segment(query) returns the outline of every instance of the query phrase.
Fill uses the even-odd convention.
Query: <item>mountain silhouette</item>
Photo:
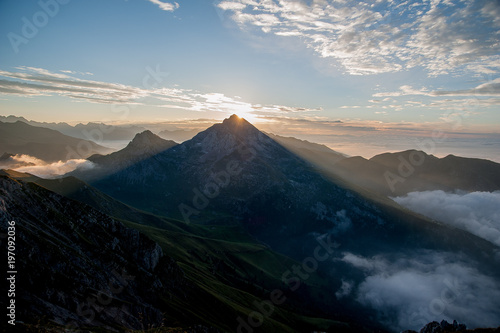
[[[500,164],[488,160],[472,158],[467,158],[450,155],[443,158],[439,158],[414,149],[401,152],[380,154],[368,159],[359,156],[348,158],[338,161],[326,169],[332,174],[343,178],[349,182],[365,188],[376,193],[387,196],[395,196],[404,195],[413,191],[429,191],[434,190],[453,191],[457,190],[470,191],[493,191],[500,190]]]
[[[93,139],[108,140],[132,140],[136,133],[144,131],[146,129],[138,125],[124,126],[117,126],[100,123],[94,123],[90,122],[86,124],[80,123],[74,126],[72,126],[64,122],[39,122],[31,120],[27,120],[26,118],[11,115],[9,116],[0,116],[0,121],[7,123],[13,123],[20,121],[35,127],[41,127],[55,130],[65,135],[84,140],[90,140],[92,135],[97,134],[97,136]]]
[[[234,115],[220,123],[216,124],[187,141],[98,180],[92,181],[93,185],[105,193],[132,206],[160,215],[173,217],[188,223],[241,225],[258,239],[280,252],[298,259],[309,251],[308,247],[320,235],[332,234],[342,238],[343,246],[353,251],[372,254],[376,251],[394,251],[404,245],[409,248],[422,246],[460,248],[462,237],[475,237],[465,232],[434,223],[420,216],[409,212],[383,196],[373,198],[330,180],[319,173],[314,165],[297,156],[260,131],[246,120]],[[474,246],[489,248],[489,243],[477,239]],[[447,243],[442,243],[443,236],[447,239]]]
[[[88,160],[94,163],[96,167],[83,174],[79,169],[71,174],[77,177],[85,177],[86,180],[100,178],[123,169],[133,164],[156,155],[157,154],[177,145],[174,141],[165,140],[154,134],[151,131],[147,130],[140,133],[136,134],[132,141],[124,148],[116,152],[106,155],[95,154],[89,157]]]

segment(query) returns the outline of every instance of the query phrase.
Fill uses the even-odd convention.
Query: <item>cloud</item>
[[[30,166],[34,166],[38,164],[45,164],[45,162],[44,161],[32,156],[28,155],[21,154],[17,154],[17,155],[8,156],[7,158],[2,157],[0,161],[0,169],[16,169],[21,167]]]
[[[315,213],[318,220],[325,220],[330,222],[332,227],[329,232],[333,234],[342,233],[346,231],[352,227],[352,223],[351,219],[347,216],[347,211],[344,209],[337,211],[331,209],[321,202],[316,202],[315,206],[311,207],[311,212]]]
[[[104,104],[135,104],[193,111],[215,111],[230,114],[234,113],[275,114],[321,111],[321,108],[296,107],[295,106],[254,104],[243,101],[238,97],[230,97],[223,94],[214,92],[204,93],[188,89],[159,87],[136,87],[127,85],[76,78],[73,72],[66,70],[61,73],[54,73],[41,68],[27,67],[17,67],[18,72],[0,70],[0,94],[25,96],[29,97],[58,95],[81,101]],[[149,84],[147,78],[151,78],[152,72],[143,80]],[[155,75],[165,74],[156,69]]]
[[[343,256],[342,261],[346,262],[355,267],[362,270],[373,271],[381,271],[386,270],[387,266],[385,262],[379,258],[375,258],[369,259],[350,253],[344,253]]]
[[[354,285],[354,283],[355,282],[342,280],[342,284],[338,291],[335,294],[336,298],[339,299],[346,297],[350,295]]]
[[[68,70],[60,70],[60,72],[68,74],[72,74],[87,75],[93,75],[93,73],[89,72],[83,72]]]
[[[231,12],[231,19],[245,31],[288,38],[297,38],[320,57],[333,59],[343,67],[347,73],[357,75],[395,72],[415,67],[424,67],[430,76],[467,71],[473,71],[482,73],[499,71],[500,47],[496,39],[500,22],[494,14],[500,11],[498,2],[468,1],[457,2],[440,0],[423,2],[417,1],[396,2],[392,1],[351,1],[317,0],[313,1],[287,0],[274,1],[262,0],[233,0],[218,2],[218,8]]]
[[[469,328],[486,327],[497,327],[500,323],[500,284],[498,279],[481,273],[471,262],[454,254],[423,251],[418,253],[403,255],[399,254],[396,258],[385,258],[381,256],[373,258],[366,258],[349,253],[344,254],[343,261],[365,272],[366,276],[357,287],[356,292],[357,301],[376,310],[381,321],[396,331],[411,329],[418,330],[430,321],[455,320],[467,324]]]
[[[176,2],[171,3],[169,2],[163,2],[160,0],[148,0],[148,1],[157,5],[158,5],[161,10],[168,11],[172,12],[179,8],[179,4]]]
[[[426,191],[424,192],[412,192],[405,196],[393,198],[397,203],[425,216],[450,225],[466,230],[495,244],[500,247],[500,191],[492,192],[475,192],[462,194],[456,193],[446,193],[442,191]]]
[[[7,168],[20,172],[29,173],[39,177],[48,179],[57,178],[67,173],[77,169],[84,170],[95,168],[95,164],[85,159],[74,159],[66,161],[62,161],[51,163],[47,163],[30,155],[18,154],[19,155],[12,156],[5,160],[0,161],[0,169]]]
[[[426,108],[436,108],[446,110],[450,109],[475,111],[480,108],[486,108],[500,105],[500,77],[477,85],[467,89],[453,90],[430,90],[425,87],[415,88],[409,85],[401,85],[397,91],[379,92],[371,95],[376,98],[385,97],[384,100],[391,100],[392,97],[415,96],[424,96],[421,101],[416,102],[411,100],[401,101],[396,105],[400,110],[407,106]],[[370,100],[371,103],[377,103],[377,107],[388,107],[378,100]],[[393,98],[391,103],[397,102]]]
[[[18,67],[19,72],[12,72],[0,70],[0,77],[9,78],[10,80],[4,79],[0,79],[0,93],[6,94],[25,95],[29,96],[58,94],[81,100],[104,103],[131,103],[135,100],[145,96],[148,93],[143,89],[119,84],[79,79],[66,74],[54,73],[41,68],[25,67]]]
[[[500,96],[500,78],[498,78],[485,83],[481,84],[471,89],[451,91],[436,91],[430,92],[432,96],[487,96]]]
[[[408,85],[404,85],[399,88],[399,91],[391,92],[382,92],[374,94],[373,97],[393,97],[413,95],[420,95],[433,97],[446,96],[474,96],[478,97],[487,96],[500,96],[500,78],[498,78],[479,85],[473,88],[460,90],[450,91],[438,90],[430,91],[426,88],[416,89]]]

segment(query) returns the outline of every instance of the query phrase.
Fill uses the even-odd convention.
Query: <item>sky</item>
[[[370,157],[376,153],[411,148],[442,130],[447,133],[447,141],[438,143],[435,153],[443,155],[449,152],[474,157],[496,157],[500,148],[500,0],[476,1],[432,0],[428,1],[268,0],[191,0],[187,1],[145,0],[50,0],[30,1],[0,0],[0,115],[15,115],[38,121],[75,123],[92,121],[114,123],[161,122],[190,122],[209,119],[221,120],[234,113],[244,117],[262,129],[279,134],[294,136],[325,144],[338,151]]]

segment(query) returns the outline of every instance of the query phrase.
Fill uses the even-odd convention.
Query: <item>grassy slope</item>
[[[253,303],[269,299],[270,292],[276,288],[286,292],[286,288],[281,282],[281,275],[297,263],[291,259],[273,252],[266,247],[256,243],[250,238],[245,239],[239,228],[234,227],[232,234],[236,235],[236,239],[220,239],[208,237],[199,237],[184,233],[179,233],[127,222],[127,225],[138,229],[160,244],[167,254],[175,258],[190,280],[201,288],[210,297],[201,297],[207,301],[194,304],[178,304],[179,308],[190,309],[191,313],[212,326],[233,330],[237,327],[237,317],[246,318],[250,312],[257,310]],[[278,331],[283,332],[300,331],[316,329],[327,329],[331,327],[346,327],[346,324],[320,318],[314,318],[298,314],[285,303],[285,307],[276,307],[271,316],[265,320],[261,328],[265,331]],[[313,275],[307,282],[308,290],[318,294],[326,283],[320,277]],[[228,227],[214,227],[213,231],[216,238],[218,233],[228,235]],[[299,299],[291,299],[290,305],[296,304]],[[217,304],[215,311],[209,311]],[[223,322],[228,326],[220,326]],[[212,303],[215,298],[216,302]]]
[[[254,303],[269,299],[270,292],[275,289],[283,290],[287,296],[287,301],[282,306],[276,307],[271,315],[265,319],[261,327],[265,331],[291,332],[318,329],[326,330],[330,327],[349,327],[345,323],[315,317],[310,314],[306,314],[300,294],[287,292],[287,288],[281,281],[282,274],[298,263],[289,258],[274,252],[264,245],[258,243],[238,226],[205,226],[190,224],[142,212],[114,200],[75,178],[69,178],[62,180],[45,180],[31,175],[8,171],[2,171],[13,177],[38,184],[52,191],[88,204],[116,218],[128,226],[139,230],[158,243],[167,255],[173,258],[184,271],[187,279],[193,282],[200,290],[195,303],[190,299],[182,300],[178,299],[166,300],[165,316],[168,324],[173,326],[199,322],[227,331],[233,331],[238,327],[237,317],[247,318],[250,312],[257,310]],[[318,296],[327,284],[320,276],[313,274],[307,281],[307,291]]]

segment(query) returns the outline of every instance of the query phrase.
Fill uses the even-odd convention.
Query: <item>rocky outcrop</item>
[[[165,306],[161,298],[185,299],[184,290],[191,288],[183,273],[174,261],[165,255],[160,246],[136,230],[128,228],[121,223],[100,212],[80,203],[64,198],[37,185],[14,180],[6,176],[0,176],[0,212],[1,232],[6,233],[7,221],[15,221],[16,234],[17,306],[17,319],[25,322],[48,321],[71,328],[96,326],[116,330],[163,326]]]

